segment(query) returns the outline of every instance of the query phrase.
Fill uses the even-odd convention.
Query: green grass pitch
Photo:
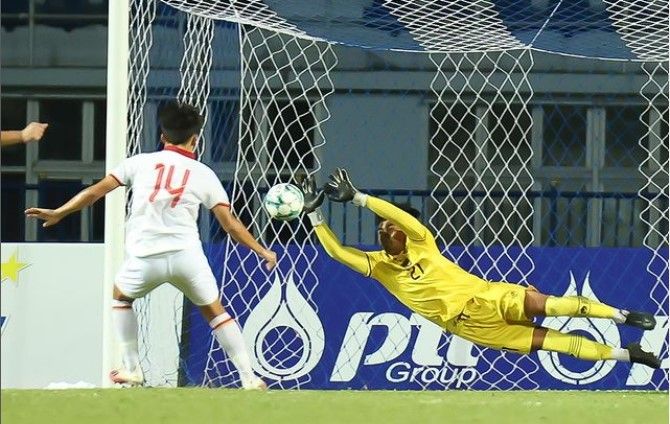
[[[1,423],[65,423],[69,424],[86,423],[265,423],[334,423],[357,424],[395,423],[412,424],[435,423],[515,423],[548,423],[668,424],[668,392],[486,392],[464,391],[441,392],[379,391],[288,391],[246,392],[238,390],[181,388],[177,389],[126,389],[49,391],[41,390],[2,390]]]

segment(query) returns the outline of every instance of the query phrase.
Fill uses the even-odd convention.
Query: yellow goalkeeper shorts
[[[524,315],[524,304],[526,288],[516,284],[502,283],[490,283],[488,289],[476,295],[468,301],[462,313],[447,324],[446,330],[476,344],[500,350],[506,350],[521,353],[529,353],[531,349],[532,339],[535,324]]]

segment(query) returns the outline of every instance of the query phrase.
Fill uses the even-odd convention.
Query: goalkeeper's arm
[[[356,271],[367,276],[371,276],[371,269],[370,260],[367,254],[360,250],[350,247],[342,245],[340,241],[323,221],[321,210],[317,209],[307,215],[314,226],[316,235],[329,256]]]
[[[366,207],[374,213],[384,219],[392,222],[396,225],[406,234],[408,238],[415,240],[425,240],[428,229],[415,218],[408,213],[390,203],[375,197],[361,193],[353,185],[345,169],[338,168],[336,172],[330,176],[331,180],[325,187],[331,200],[339,202],[351,201],[358,206]]]
[[[314,228],[318,238],[328,255],[358,272],[367,276],[371,276],[371,267],[368,255],[362,251],[351,247],[343,246],[327,225],[324,223],[323,216],[319,208],[323,201],[324,197],[324,192],[316,189],[316,184],[313,177],[307,176],[301,183],[304,199],[304,205],[303,210],[307,215]]]
[[[408,213],[388,202],[379,198],[358,192],[354,196],[353,202],[355,205],[366,207],[374,213],[384,219],[392,222],[398,226],[411,240],[424,240],[428,229],[418,220]]]

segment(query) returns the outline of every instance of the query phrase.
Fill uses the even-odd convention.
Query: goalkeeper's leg
[[[262,390],[267,388],[266,384],[254,374],[244,339],[239,326],[235,320],[225,310],[218,300],[206,305],[199,306],[201,312],[209,324],[215,337],[235,366],[239,373],[243,388],[249,390],[257,389]]]
[[[640,363],[648,366],[652,368],[660,368],[661,364],[661,360],[651,353],[643,351],[638,343],[629,344],[626,349],[611,347],[594,341],[582,336],[574,334],[567,334],[556,330],[539,327],[534,329],[532,347],[533,350],[544,350],[567,354],[576,358],[593,361],[606,360],[614,360],[626,362]]]
[[[564,316],[577,317],[606,318],[611,319],[618,324],[625,324],[646,330],[650,330],[654,328],[656,324],[654,316],[650,313],[623,310],[592,300],[582,296],[567,296],[563,297],[549,296],[538,292],[534,290],[527,290],[524,302],[524,312],[529,319],[538,316]]]

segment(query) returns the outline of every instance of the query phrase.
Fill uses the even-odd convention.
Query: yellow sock
[[[619,323],[625,322],[625,317],[620,310],[602,303],[597,302],[582,296],[571,296],[561,297],[549,296],[546,302],[545,309],[546,316],[563,316],[578,317],[607,318],[612,319]]]
[[[582,336],[563,333],[549,328],[542,345],[542,350],[552,351],[566,354],[581,359],[595,361],[612,359],[622,361],[630,361],[628,351],[624,349],[614,348],[591,340]]]

